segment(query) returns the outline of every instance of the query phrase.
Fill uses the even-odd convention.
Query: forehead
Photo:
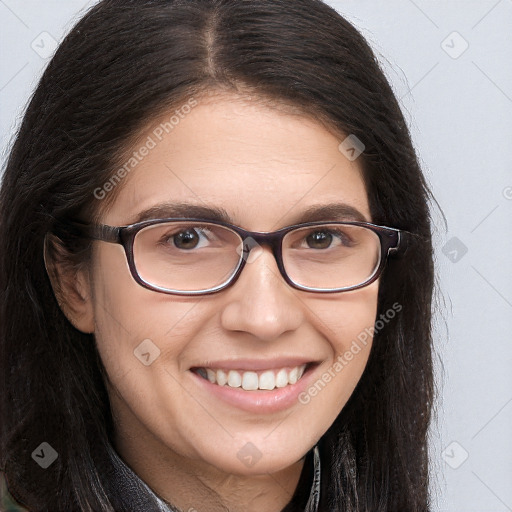
[[[256,231],[276,229],[294,222],[306,212],[325,204],[341,204],[359,212],[364,219],[371,220],[360,163],[346,158],[338,149],[343,137],[337,137],[321,125],[303,116],[286,114],[258,103],[231,97],[221,97],[214,100],[200,101],[192,108],[170,112],[152,123],[129,153],[133,165],[121,184],[122,188],[112,206],[105,215],[103,222],[116,225],[128,224],[140,220],[141,212],[162,216],[166,210],[155,208],[159,205],[190,204],[223,210],[231,222]]]

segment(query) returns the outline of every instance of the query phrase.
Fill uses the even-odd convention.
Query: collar
[[[121,458],[110,443],[107,447],[111,465],[106,472],[107,486],[111,491],[113,503],[117,512],[180,512],[179,509],[173,507],[170,503],[166,502],[156,495],[153,491]],[[318,446],[316,444],[313,450],[313,479],[308,501],[304,512],[318,512],[318,508],[320,496],[321,464]]]
[[[314,460],[314,465],[313,480],[309,498],[304,512],[318,512],[318,508],[320,496],[321,470],[321,465],[318,445],[315,445],[313,452]]]

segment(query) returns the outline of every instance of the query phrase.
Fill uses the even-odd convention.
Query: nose
[[[298,296],[301,293],[293,289],[286,283],[280,273],[275,259],[270,248],[266,247],[259,249],[257,257],[253,260],[249,258],[236,282],[229,288],[225,290],[226,296],[226,302],[221,314],[221,323],[226,330],[244,332],[251,334],[261,340],[270,341],[277,339],[285,333],[295,331],[304,321],[304,312],[302,302]]]

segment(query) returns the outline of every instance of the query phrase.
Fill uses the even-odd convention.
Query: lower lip
[[[253,413],[271,413],[281,411],[289,408],[295,404],[299,403],[298,397],[308,386],[309,382],[312,378],[317,365],[313,365],[307,368],[302,377],[294,384],[290,384],[282,388],[276,388],[273,390],[256,390],[246,391],[241,388],[232,388],[227,385],[221,386],[210,382],[194,372],[190,371],[191,374],[202,388],[210,394],[239,409]]]

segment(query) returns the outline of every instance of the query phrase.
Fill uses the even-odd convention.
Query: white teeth
[[[290,384],[294,384],[301,378],[305,371],[306,365],[305,364],[292,368],[284,368],[277,370],[265,370],[259,374],[254,371],[241,371],[231,370],[227,373],[221,369],[217,370],[209,368],[203,368],[200,373],[208,379],[211,383],[223,386],[227,384],[230,387],[237,388],[241,387],[247,391],[258,390],[272,390],[276,388],[282,388]]]
[[[273,371],[269,370],[262,373],[259,378],[259,387],[260,389],[271,390],[275,388],[275,376]]]
[[[227,382],[230,387],[241,387],[242,377],[239,372],[231,370],[228,374],[228,378]]]
[[[243,373],[242,382],[242,388],[245,390],[254,390],[258,389],[258,377],[257,373],[253,372],[245,372]]]
[[[211,383],[215,383],[216,381],[216,376],[214,371],[208,368],[206,370],[208,379]]]
[[[294,384],[297,382],[298,378],[298,368],[296,367],[289,372],[288,376],[288,380],[290,384]]]
[[[276,387],[280,388],[285,387],[288,383],[288,375],[286,371],[287,370],[282,369],[277,373],[276,378]]]
[[[228,378],[225,372],[221,370],[219,370],[216,372],[212,372],[215,374],[216,373],[216,376],[217,384],[222,386],[226,384],[228,382]],[[215,382],[215,381],[216,380],[212,381]]]

